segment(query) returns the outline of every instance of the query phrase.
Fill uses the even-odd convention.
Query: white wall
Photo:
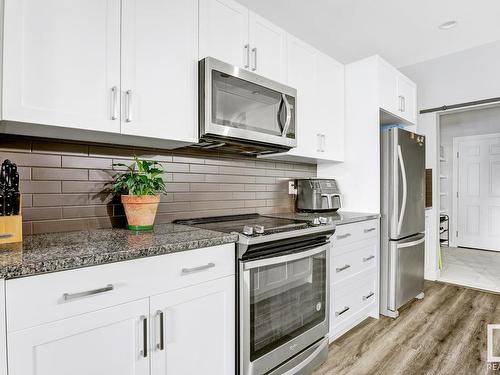
[[[453,174],[453,160],[455,160],[453,153],[453,139],[459,137],[488,134],[500,133],[500,106],[492,107],[452,113],[441,116],[440,125],[440,143],[444,148],[446,162],[441,163],[441,174],[449,178],[440,180],[441,187],[439,191],[448,195],[440,197],[441,203],[441,208],[450,215],[450,228],[453,228],[453,209],[452,200]]]
[[[400,70],[418,85],[418,110],[496,97],[500,97],[500,41],[402,68]],[[438,117],[436,113],[418,115],[418,132],[427,136],[426,161],[427,168],[433,168],[433,208],[426,212],[430,227],[428,228],[429,242],[435,245],[426,249],[426,279],[436,279],[440,274],[436,272],[437,262],[439,211],[439,157],[438,146],[439,138],[437,122]]]

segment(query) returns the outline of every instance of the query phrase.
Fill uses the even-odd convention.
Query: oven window
[[[280,346],[325,320],[326,314],[326,253],[322,252],[314,256],[305,258],[290,262],[250,269],[250,322],[251,336],[250,340],[251,360],[252,361]]]
[[[221,72],[214,70],[212,72],[212,122],[219,125],[276,136],[282,136],[286,120],[286,107],[281,93],[267,88]],[[287,138],[295,138],[295,126],[294,116],[292,115],[287,134]],[[286,98],[292,109],[295,104],[294,98],[287,96]]]

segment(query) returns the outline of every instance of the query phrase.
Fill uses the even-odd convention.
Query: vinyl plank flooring
[[[409,374],[467,375],[476,374],[499,374],[500,370],[494,371],[487,366],[487,324],[500,324],[500,295],[439,282],[426,282],[424,299],[420,301],[416,300],[401,309],[399,318],[394,320],[385,316],[378,319],[369,318],[330,345],[328,360],[312,375],[347,375],[378,374],[382,375]],[[495,336],[496,347],[500,356],[500,334]]]

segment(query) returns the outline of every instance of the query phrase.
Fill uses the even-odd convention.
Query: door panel
[[[201,373],[208,375],[233,375],[235,370],[235,276],[231,276],[151,297],[152,327],[152,375],[197,375]],[[161,342],[161,326],[157,312],[163,312],[164,326],[164,349],[158,346]]]
[[[250,51],[245,48],[248,44],[249,22],[248,24],[249,13],[248,9],[236,2],[231,0],[200,0],[200,50],[199,58],[202,59],[209,56],[230,64],[241,67],[249,67],[249,57]]]
[[[390,280],[393,280],[389,285],[395,289],[390,290],[389,301],[389,309],[396,310],[410,300],[415,297],[423,291],[424,277],[425,235],[419,235],[400,241],[390,241]]]
[[[198,45],[198,0],[123,0],[122,11],[123,22],[122,31],[122,99],[123,103],[121,130],[123,134],[168,139],[192,143],[197,141],[197,67]]]
[[[457,208],[456,218],[457,222],[456,242],[458,246],[500,251],[500,140],[500,136],[496,137],[478,137],[459,141],[458,146],[459,153],[458,164],[458,189]]]
[[[251,64],[250,68],[258,74],[264,76],[282,83],[286,83],[287,73],[286,36],[286,32],[253,12],[250,12],[249,25],[249,42],[251,50]]]
[[[9,375],[149,375],[149,357],[143,357],[140,353],[143,348],[143,324],[140,317],[149,315],[149,299],[143,299],[138,301],[89,313],[24,330],[8,333]]]
[[[120,89],[120,0],[5,0],[5,7],[3,79],[3,118],[7,120],[109,132],[120,132],[118,93]],[[115,112],[116,119],[112,119]]]

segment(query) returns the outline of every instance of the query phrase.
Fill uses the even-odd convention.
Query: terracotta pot
[[[122,195],[121,200],[124,207],[128,223],[128,229],[139,231],[143,231],[152,230],[157,210],[160,200],[160,195],[143,195],[139,196],[129,195]]]

